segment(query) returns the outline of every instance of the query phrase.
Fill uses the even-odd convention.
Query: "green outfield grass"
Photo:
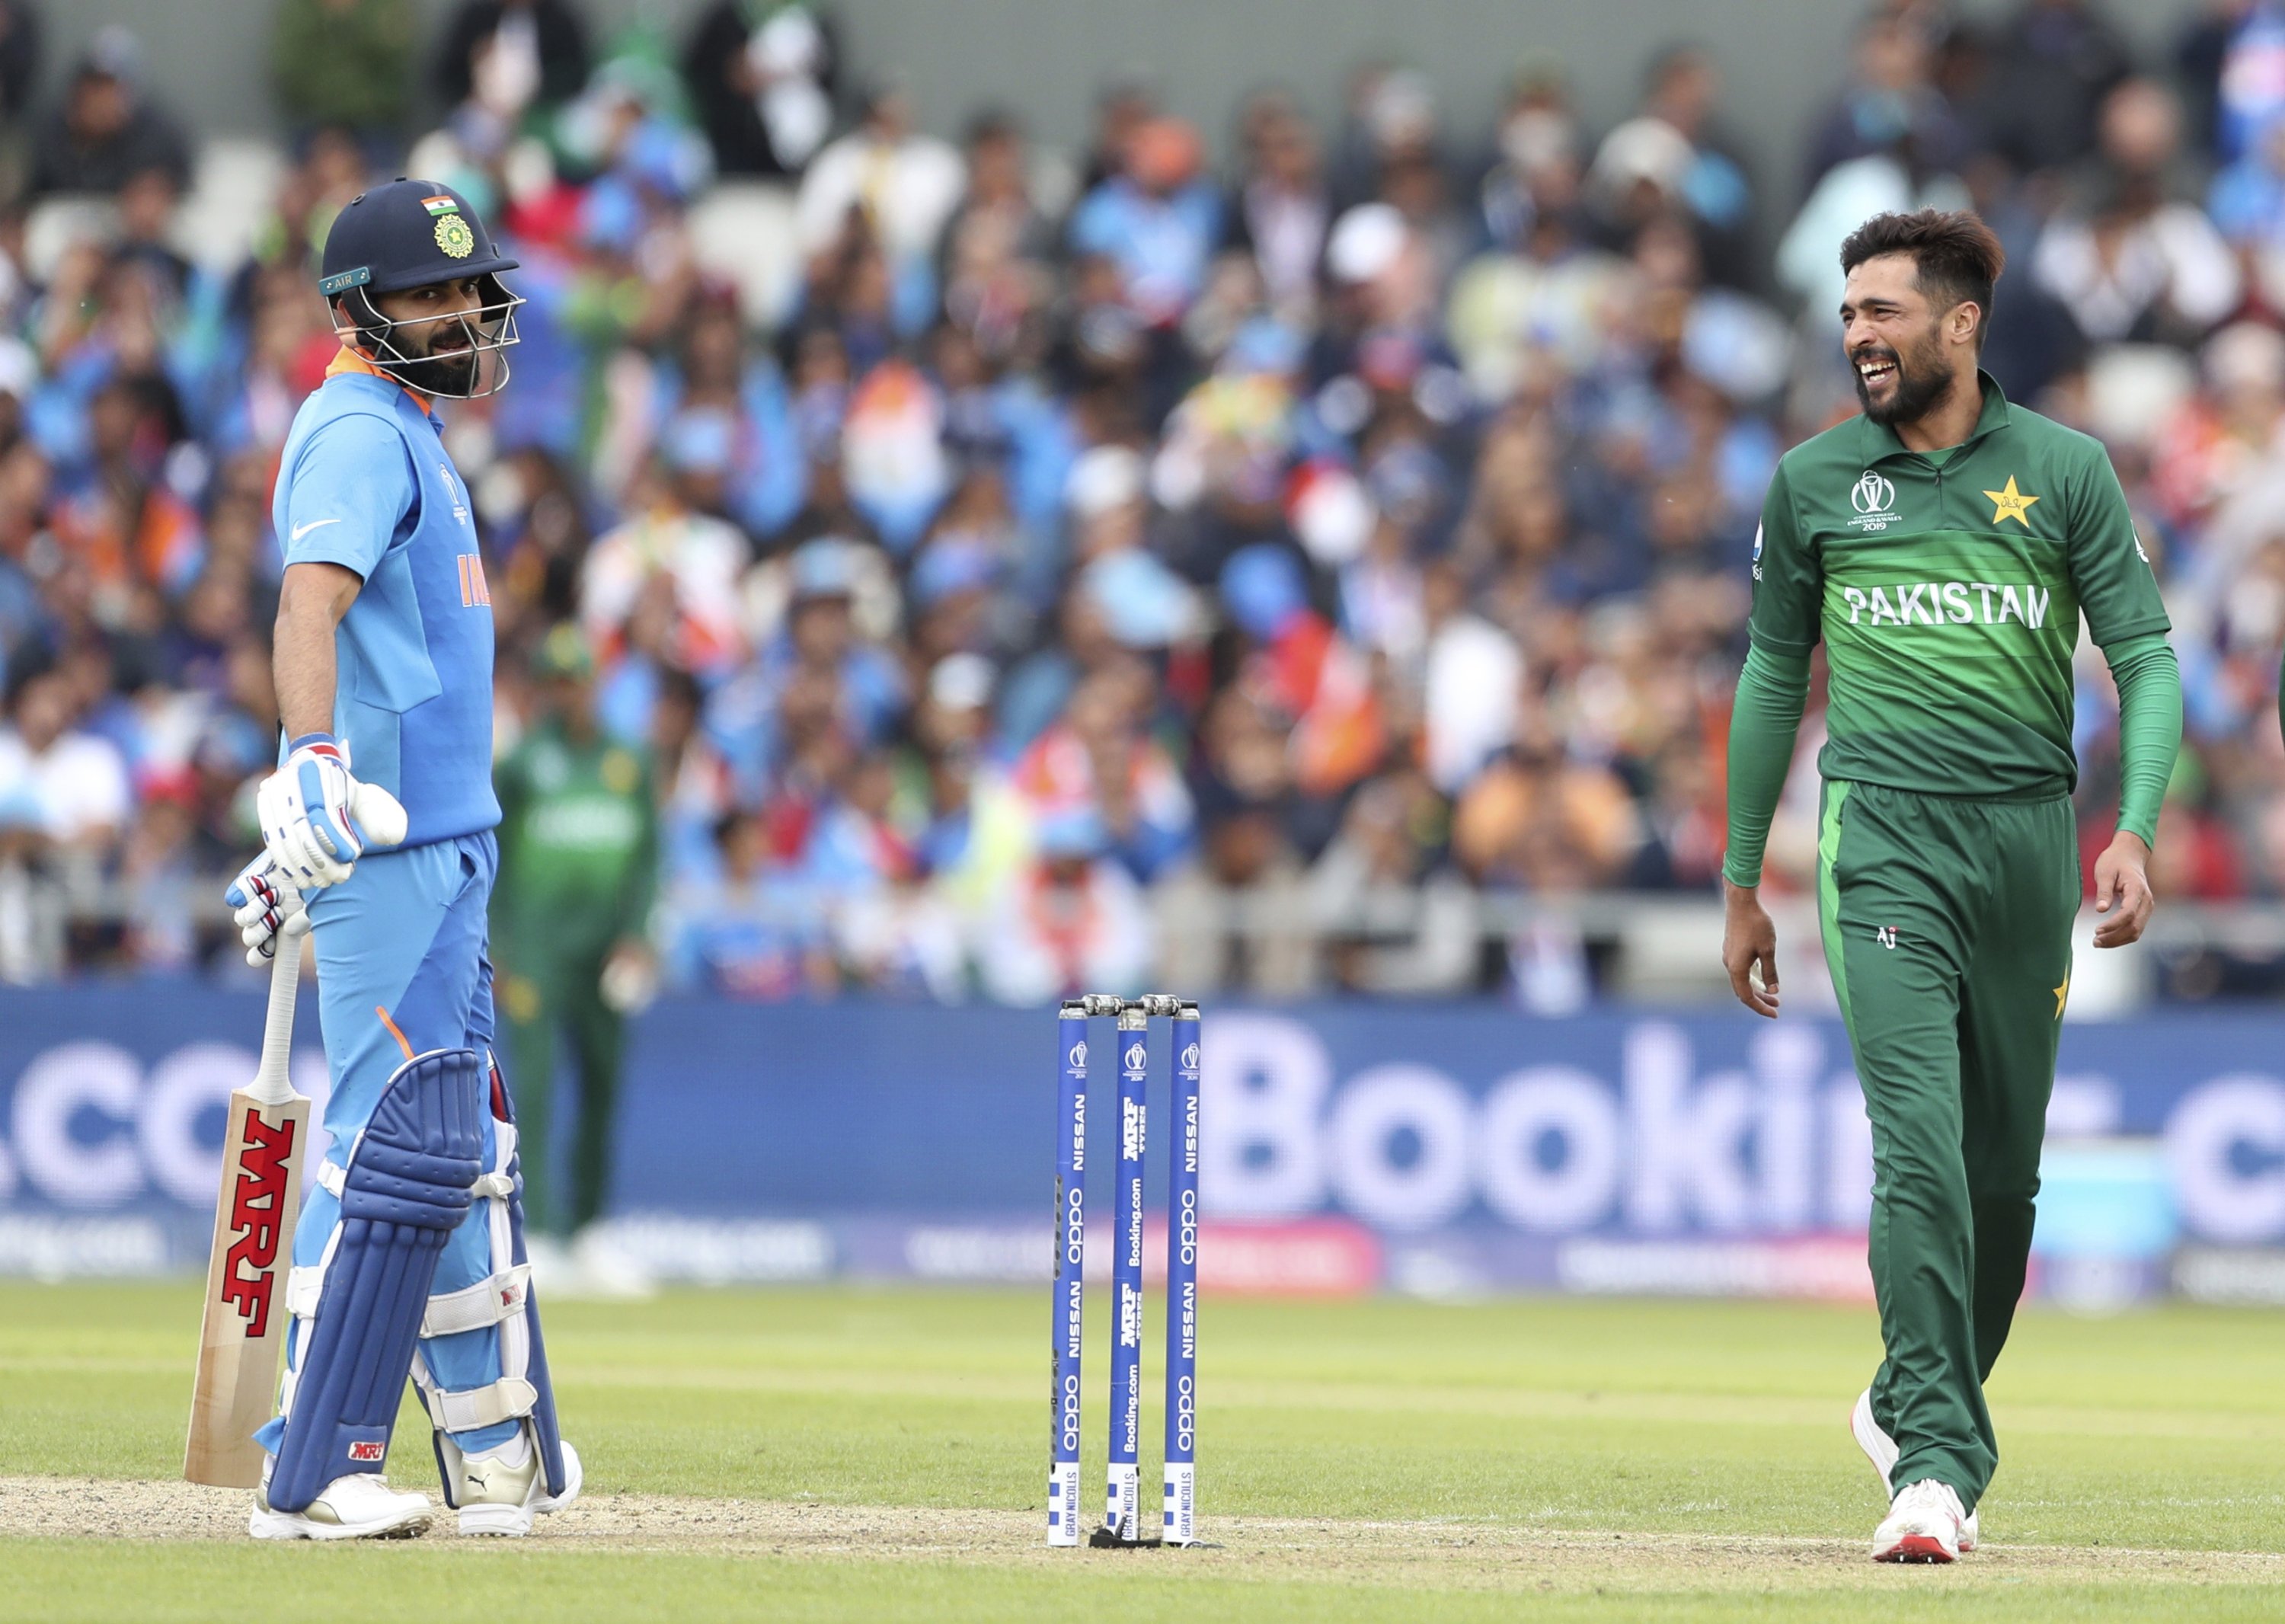
[[[216,1619],[325,1613],[324,1597],[386,1589],[393,1618],[499,1620],[486,1580],[514,1589],[521,1617],[1064,1620],[1114,1605],[1133,1619],[1883,1619],[2279,1618],[2285,1602],[2285,1315],[2176,1308],[2096,1321],[2027,1313],[1991,1391],[2006,1458],[1983,1513],[1987,1551],[1947,1572],[1874,1568],[1858,1549],[1881,1511],[1876,1483],[1846,1433],[1845,1411],[1878,1355],[1870,1310],[1759,1305],[1574,1301],[1205,1305],[1201,1340],[1200,1505],[1218,1552],[1049,1553],[1036,1548],[1047,1438],[1047,1293],[843,1289],[678,1295],[634,1308],[561,1305],[548,1324],[568,1430],[585,1453],[595,1509],[642,1506],[643,1520],[503,1547],[450,1536],[375,1548],[263,1548],[208,1537],[75,1539],[7,1510],[40,1477],[169,1480],[177,1473],[198,1303],[190,1286],[48,1287],[8,1283],[0,1291],[0,1525],[43,1534],[0,1539],[0,1615],[34,1619]],[[1100,1494],[1104,1336],[1091,1324],[1089,1498]],[[433,1490],[423,1424],[408,1409],[391,1475]],[[830,1508],[914,1508],[907,1519]],[[1145,1438],[1160,1424],[1153,1385]]]

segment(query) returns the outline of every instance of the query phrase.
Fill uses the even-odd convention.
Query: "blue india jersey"
[[[349,568],[365,583],[336,633],[337,679],[334,733],[347,743],[355,776],[389,789],[407,809],[409,847],[479,833],[500,821],[491,776],[494,624],[468,495],[443,446],[436,422],[411,392],[347,354],[300,408],[283,452],[272,519],[287,565],[321,561]]]

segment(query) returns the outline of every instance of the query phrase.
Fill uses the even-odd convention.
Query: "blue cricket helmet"
[[[490,388],[477,388],[482,355],[503,350],[519,341],[513,310],[522,302],[499,278],[519,263],[499,251],[480,216],[455,190],[431,181],[401,177],[360,193],[341,210],[328,232],[321,259],[318,292],[350,318],[358,341],[377,365],[424,393],[467,397],[495,392],[508,380],[504,358]],[[476,362],[465,389],[435,388],[437,363],[424,356],[406,356],[392,337],[404,324],[381,316],[373,297],[467,278],[479,280],[480,309],[462,318]]]
[[[480,216],[456,191],[434,182],[402,177],[361,192],[342,209],[330,229],[323,252],[318,291],[330,299],[360,286],[373,294],[391,293],[425,285],[516,269],[519,262],[499,254]]]

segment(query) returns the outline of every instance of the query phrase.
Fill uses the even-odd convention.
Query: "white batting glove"
[[[349,812],[357,788],[349,771],[346,748],[330,734],[311,733],[292,741],[286,762],[257,788],[256,808],[267,854],[276,865],[277,875],[304,893],[348,879],[365,843]]]
[[[305,932],[310,927],[300,890],[281,875],[267,851],[249,863],[225,890],[225,897],[244,944],[248,967],[263,969],[274,959],[279,941]]]

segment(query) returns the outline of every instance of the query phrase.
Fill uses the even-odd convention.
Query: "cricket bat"
[[[306,928],[280,934],[275,947],[260,1061],[255,1079],[231,1096],[184,1471],[188,1482],[251,1489],[259,1484],[264,1452],[252,1436],[274,1411],[279,1354],[289,1317],[283,1301],[309,1129],[310,1098],[294,1090],[287,1070]],[[394,797],[374,785],[358,785],[353,811],[370,845],[395,846],[405,838],[406,814]]]

